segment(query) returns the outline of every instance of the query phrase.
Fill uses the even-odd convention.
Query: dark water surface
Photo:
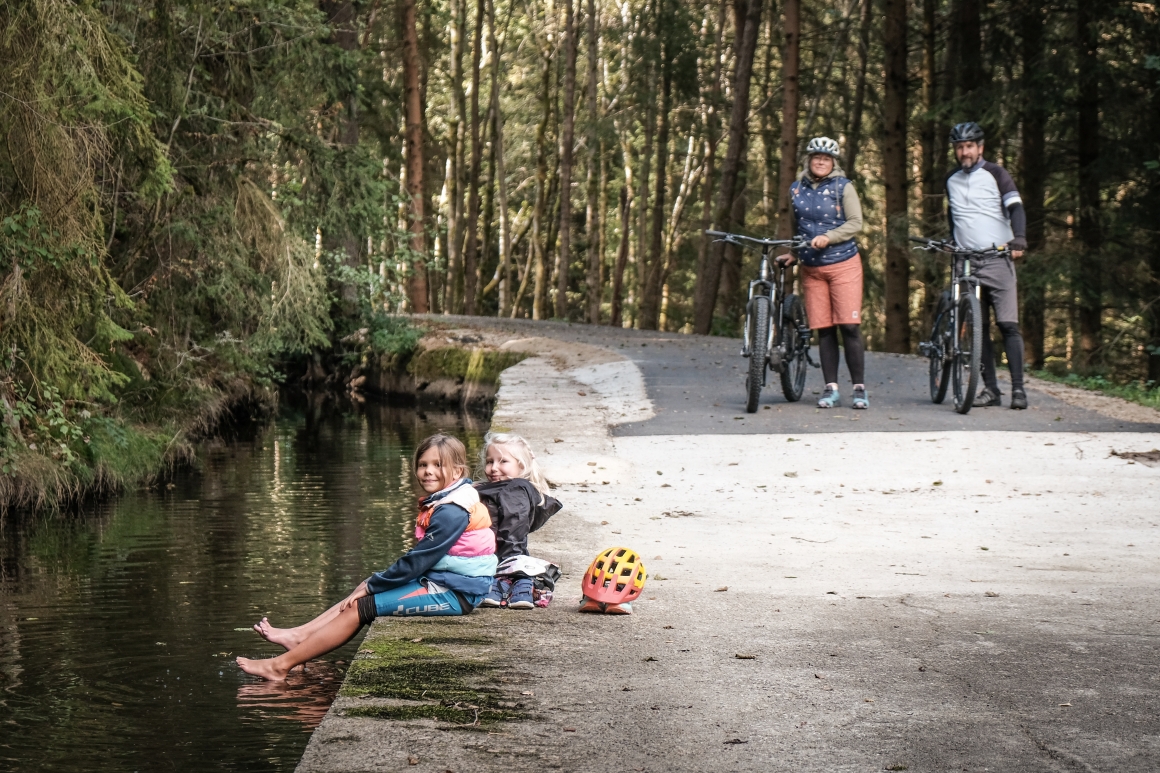
[[[437,428],[457,433],[476,451],[484,425],[476,419],[365,403],[359,406],[286,408],[275,422],[242,441],[209,443],[202,451],[199,471],[184,472],[156,490],[130,493],[76,515],[11,517],[0,523],[0,771],[291,771],[333,698],[356,645],[352,643],[278,687],[258,681],[236,669],[234,655],[271,656],[282,650],[261,640],[247,628],[265,614],[276,624],[302,623],[338,600],[372,571],[383,568],[411,544],[416,490],[412,485],[408,459],[417,441]]]

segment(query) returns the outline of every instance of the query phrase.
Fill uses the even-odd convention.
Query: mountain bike
[[[779,373],[783,395],[790,402],[799,401],[803,393],[808,365],[814,364],[809,355],[811,332],[802,299],[792,293],[786,293],[785,285],[788,268],[780,262],[769,258],[773,249],[783,246],[795,250],[807,244],[803,239],[781,240],[759,239],[742,235],[709,230],[705,234],[742,249],[759,250],[761,256],[759,277],[750,282],[741,355],[750,360],[746,380],[746,412],[756,412],[761,391],[765,384],[767,369]]]
[[[994,248],[986,250],[965,250],[952,242],[910,237],[911,241],[921,244],[917,249],[951,255],[952,268],[951,285],[941,296],[931,328],[931,340],[919,343],[919,353],[929,358],[929,383],[932,402],[942,404],[949,386],[953,385],[954,409],[961,414],[967,414],[973,405],[980,375],[983,321],[981,308],[979,280],[971,274],[971,263],[1007,256],[1006,248]]]

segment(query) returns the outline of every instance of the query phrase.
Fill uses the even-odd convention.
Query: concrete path
[[[550,324],[486,323],[468,335],[541,354],[505,372],[493,423],[528,436],[567,508],[531,539],[533,553],[560,563],[566,572],[551,608],[529,612],[484,611],[456,621],[377,621],[374,632],[417,637],[440,631],[487,636],[493,643],[473,653],[501,667],[497,682],[533,719],[457,733],[428,722],[396,722],[343,716],[366,699],[340,698],[313,737],[300,771],[375,770],[466,771],[879,771],[1153,771],[1160,768],[1160,468],[1111,454],[1160,448],[1156,412],[1031,389],[1032,410],[977,409],[965,418],[926,400],[921,360],[878,356],[870,360],[872,410],[823,412],[770,393],[753,417],[741,412],[740,360],[731,341]],[[618,618],[575,614],[580,574],[597,551],[615,543],[643,552],[651,577],[633,616]]]

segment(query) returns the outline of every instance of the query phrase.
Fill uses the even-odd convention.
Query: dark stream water
[[[241,440],[208,444],[202,451],[198,471],[184,472],[156,490],[130,493],[77,514],[12,517],[0,522],[0,771],[291,771],[333,698],[356,644],[352,643],[278,687],[257,681],[236,669],[234,655],[272,656],[281,650],[259,639],[247,627],[266,614],[276,624],[302,623],[339,599],[371,571],[384,567],[411,544],[416,489],[411,484],[409,457],[417,441],[437,428],[455,432],[477,450],[484,424],[455,414],[426,414],[367,402],[359,406],[308,405],[285,409],[274,423]]]

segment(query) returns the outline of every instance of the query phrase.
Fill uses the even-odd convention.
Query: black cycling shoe
[[[1023,388],[1013,388],[1012,391],[1010,408],[1013,409],[1022,410],[1027,409],[1028,405],[1026,393]]]
[[[1002,392],[992,392],[989,388],[985,388],[978,393],[972,405],[976,407],[999,407],[1002,403]]]

